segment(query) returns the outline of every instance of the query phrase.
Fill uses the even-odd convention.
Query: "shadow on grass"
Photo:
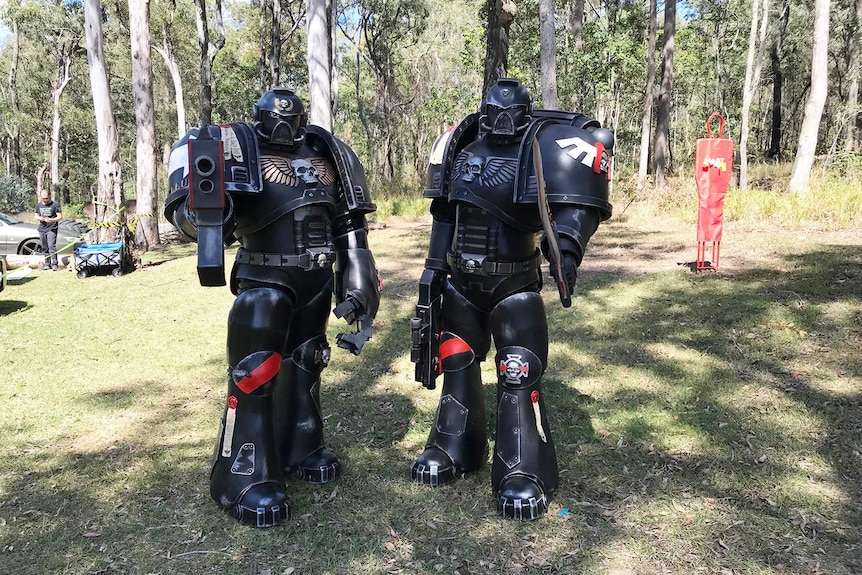
[[[13,300],[0,300],[0,316],[4,316],[27,309],[31,306],[29,303],[23,301]]]
[[[638,542],[647,523],[658,532],[687,536],[681,550],[671,537],[652,538],[650,555],[655,564],[684,563],[696,555],[697,563],[713,573],[733,565],[810,572],[855,573],[861,569],[860,534],[862,494],[859,456],[862,395],[849,379],[860,375],[859,295],[862,291],[862,257],[857,246],[838,246],[787,257],[777,269],[754,268],[731,276],[685,277],[640,290],[619,274],[595,278],[599,289],[582,296],[594,308],[613,308],[615,296],[626,283],[640,296],[636,305],[597,327],[580,324],[557,333],[557,338],[579,341],[576,350],[595,356],[597,365],[609,366],[614,374],[641,378],[647,386],[608,382],[613,391],[589,409],[594,413],[612,413],[613,433],[585,445],[586,458],[574,469],[579,496],[597,513],[585,516],[604,526],[597,531],[605,546],[610,538]],[[671,514],[683,526],[672,528],[660,518]],[[674,445],[674,434],[687,436],[688,445]],[[843,381],[845,389],[829,392]]]
[[[589,290],[578,293],[574,307],[566,311],[547,293],[552,346],[544,384],[561,471],[561,484],[547,517],[533,523],[515,523],[496,517],[487,466],[455,484],[435,489],[410,484],[407,469],[424,444],[438,395],[413,382],[409,361],[409,321],[415,302],[415,265],[421,265],[427,229],[392,232],[398,251],[377,259],[388,282],[374,336],[358,358],[335,348],[329,368],[323,372],[322,403],[328,444],[341,456],[345,474],[335,483],[319,486],[289,481],[295,516],[283,527],[260,531],[241,526],[219,511],[208,495],[208,469],[225,388],[222,349],[194,361],[178,358],[177,373],[69,400],[63,416],[85,418],[95,433],[108,426],[117,436],[85,448],[82,438],[66,436],[56,414],[45,425],[57,426],[58,443],[48,450],[21,436],[15,417],[0,422],[0,432],[15,448],[2,475],[0,573],[283,573],[294,567],[297,573],[608,573],[607,560],[628,560],[634,572],[851,573],[860,572],[860,446],[862,407],[859,389],[840,388],[841,381],[860,377],[859,308],[862,278],[859,249],[839,246],[787,257],[778,268],[755,268],[736,274],[692,275],[681,269],[646,276],[621,266],[589,274]],[[193,391],[171,383],[174,375],[202,366],[207,374]],[[620,245],[662,247],[660,238],[618,230]],[[496,393],[486,375],[485,395],[491,436]],[[345,326],[333,319],[328,337]]]

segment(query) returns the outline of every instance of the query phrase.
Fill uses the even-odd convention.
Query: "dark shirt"
[[[45,218],[54,218],[61,211],[60,204],[57,202],[52,200],[47,203],[40,202],[35,205],[35,214]],[[49,222],[39,221],[39,231],[56,230],[59,226],[59,222]]]

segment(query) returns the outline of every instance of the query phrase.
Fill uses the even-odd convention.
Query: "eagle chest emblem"
[[[300,187],[301,184],[308,185],[318,185],[329,186],[335,182],[334,171],[331,165],[326,159],[319,157],[314,157],[294,159],[277,156],[263,155],[261,159],[262,173],[265,181],[293,188]]]
[[[513,182],[517,171],[517,158],[489,157],[480,156],[466,151],[459,154],[455,161],[451,177],[453,181],[458,180],[469,183],[475,183],[483,187],[496,187],[500,185]]]

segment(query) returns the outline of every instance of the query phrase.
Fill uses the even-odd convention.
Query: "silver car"
[[[8,214],[0,213],[0,254],[10,254],[29,255],[42,253],[41,243],[37,225],[23,222]],[[75,247],[79,246],[84,240],[82,229],[83,224],[63,220],[60,223],[57,240],[57,248],[59,253],[71,253]]]

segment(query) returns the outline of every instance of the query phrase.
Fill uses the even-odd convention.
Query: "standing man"
[[[614,135],[594,120],[573,112],[534,110],[528,90],[516,79],[500,79],[488,92],[479,109],[434,143],[425,197],[432,198],[433,223],[416,317],[412,321],[412,359],[417,365],[416,379],[431,389],[438,374],[443,374],[442,394],[425,449],[411,466],[411,478],[418,483],[439,487],[483,466],[487,458],[486,424],[480,364],[488,355],[492,336],[496,347],[497,388],[495,444],[491,472],[492,490],[500,515],[520,520],[536,519],[548,511],[548,499],[558,486],[558,467],[541,379],[548,362],[548,329],[544,304],[539,292],[542,286],[541,262],[543,253],[548,260],[564,306],[568,307],[586,245],[600,223],[612,215],[607,193]],[[537,232],[545,232],[540,244]]]
[[[342,468],[338,459],[324,444],[319,377],[331,358],[325,333],[330,311],[357,327],[356,333],[338,334],[337,345],[357,355],[372,332],[372,322],[378,309],[381,285],[374,259],[368,248],[366,214],[374,211],[362,166],[352,148],[324,129],[307,125],[303,102],[290,88],[276,88],[265,93],[253,108],[253,122],[195,128],[173,146],[169,168],[170,193],[165,203],[165,216],[183,233],[198,242],[198,273],[202,285],[225,285],[223,245],[240,242],[229,283],[236,297],[228,318],[227,347],[228,377],[227,395],[210,475],[210,494],[217,504],[239,521],[259,528],[277,525],[291,516],[284,478],[291,477],[319,484],[337,479]],[[337,305],[332,311],[333,292]]]
[[[39,197],[40,201],[35,205],[35,218],[39,222],[38,229],[40,236],[42,249],[45,254],[45,270],[56,271],[58,268],[58,261],[56,245],[59,223],[62,219],[62,214],[59,202],[52,201],[50,191],[43,189],[39,191]]]

